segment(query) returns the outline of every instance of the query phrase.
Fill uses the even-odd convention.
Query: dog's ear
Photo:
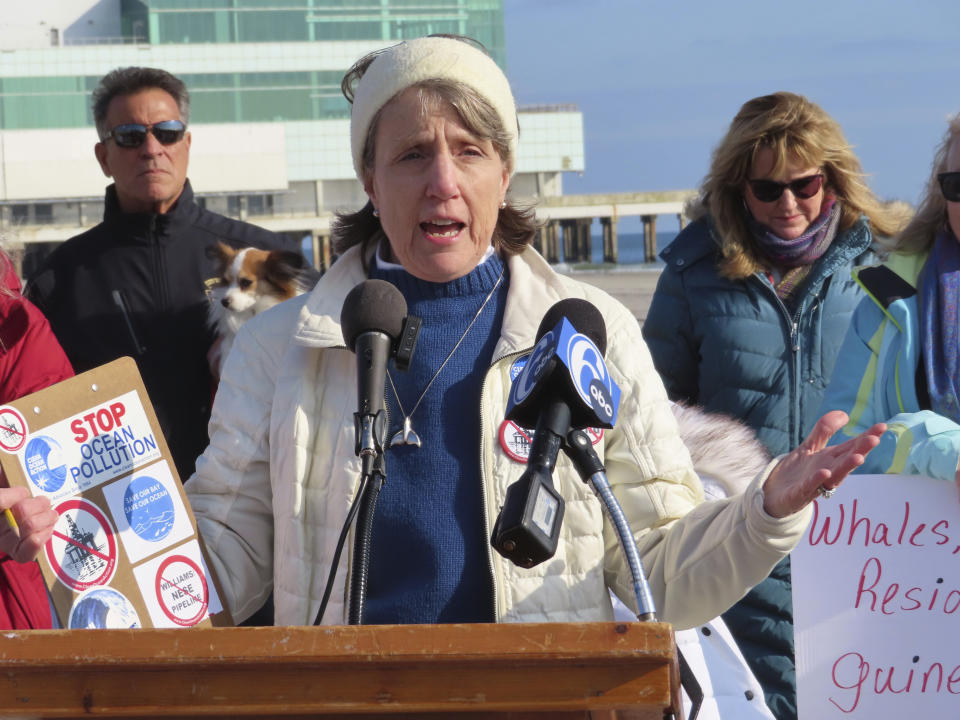
[[[218,241],[217,243],[207,246],[205,250],[206,256],[217,263],[221,274],[226,267],[232,262],[238,251],[222,241]]]
[[[264,264],[264,278],[279,289],[287,291],[292,290],[291,286],[308,266],[306,259],[300,252],[275,250],[269,252]]]

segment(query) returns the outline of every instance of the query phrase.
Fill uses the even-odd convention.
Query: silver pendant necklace
[[[412,417],[432,385],[466,337],[501,283],[503,276],[503,268],[493,287],[456,343],[427,384],[409,413],[405,412],[400,398],[389,370],[387,372],[387,376],[396,399],[401,413],[404,417],[402,429],[392,436],[389,446],[406,445],[421,446],[421,439],[412,426]]]

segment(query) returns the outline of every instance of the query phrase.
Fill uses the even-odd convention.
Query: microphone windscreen
[[[399,338],[407,311],[406,302],[399,290],[389,282],[370,278],[353,287],[344,300],[340,320],[345,344],[354,352],[357,337],[366,332],[382,332],[395,341]]]
[[[545,334],[551,330],[565,317],[577,331],[591,339],[601,354],[605,356],[607,341],[605,323],[599,309],[589,301],[579,298],[566,298],[555,303],[545,314],[538,328],[536,338],[538,342]]]

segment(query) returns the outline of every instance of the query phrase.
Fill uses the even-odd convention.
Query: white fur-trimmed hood
[[[745,491],[753,479],[762,472],[771,459],[769,454],[752,429],[742,422],[725,414],[708,412],[699,407],[674,402],[671,407],[679,425],[680,435],[690,454],[696,471],[703,483],[705,496],[709,499],[728,497]]]

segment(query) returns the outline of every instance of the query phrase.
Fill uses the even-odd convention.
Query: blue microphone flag
[[[571,411],[571,427],[579,429],[590,427],[612,428],[615,424],[621,391],[610,376],[601,352],[589,337],[577,331],[564,316],[557,325],[543,336],[534,348],[523,370],[513,382],[508,400],[506,418],[524,427],[535,427],[544,396],[559,394],[569,403]]]

